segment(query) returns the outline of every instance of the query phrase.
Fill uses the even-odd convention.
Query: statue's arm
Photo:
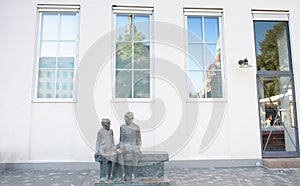
[[[112,137],[114,136],[113,131],[114,130],[110,129],[110,133]]]
[[[114,136],[113,131],[114,130],[110,129],[110,136],[112,141],[110,142],[115,146],[114,140]]]
[[[100,150],[99,152],[100,148],[99,150],[100,142],[100,135],[99,130],[97,134],[96,148],[96,152],[94,153],[99,154],[100,154]]]
[[[137,141],[136,142],[137,146],[141,147],[142,142],[141,141],[141,135],[140,128],[138,128],[137,131],[137,140],[136,138]]]
[[[124,140],[124,132],[122,126],[120,126],[120,138],[119,143],[122,143]]]

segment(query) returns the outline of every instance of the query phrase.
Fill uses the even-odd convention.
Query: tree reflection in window
[[[288,51],[287,28],[287,22],[276,22],[256,21],[255,24],[256,45],[257,61],[257,69],[260,71],[289,71],[289,58]]]
[[[116,87],[115,94],[116,98],[150,98],[150,15],[131,15],[133,14],[126,15],[122,15],[117,15],[116,26],[117,26],[116,35],[117,40],[116,43]]]

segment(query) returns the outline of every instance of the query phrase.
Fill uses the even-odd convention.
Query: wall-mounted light
[[[240,60],[238,61],[239,67],[242,68],[249,68],[253,66],[248,63],[248,59],[246,58],[242,60]]]

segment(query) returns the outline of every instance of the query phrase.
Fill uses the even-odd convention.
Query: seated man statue
[[[125,124],[121,125],[120,130],[120,139],[117,152],[118,152],[119,162],[121,164],[122,174],[122,178],[120,178],[124,181],[126,180],[126,176],[124,168],[124,156],[125,154],[129,154],[132,158],[133,162],[132,166],[133,170],[131,170],[131,177],[132,181],[134,179],[138,164],[139,154],[141,153],[140,149],[141,145],[141,138],[140,129],[138,125],[137,125],[133,122],[134,116],[132,112],[127,112],[125,115],[124,120],[125,118]]]
[[[113,133],[112,129],[110,129],[110,120],[105,118],[103,118],[101,124],[102,122],[102,127],[98,132],[97,136],[96,149],[96,155],[100,155],[102,157],[104,170],[100,170],[100,171],[104,171],[104,173],[106,180],[113,179],[113,175],[116,159],[116,147],[114,142]],[[108,167],[110,163],[111,163],[111,167]]]

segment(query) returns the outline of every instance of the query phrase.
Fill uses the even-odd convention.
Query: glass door
[[[294,85],[290,47],[287,21],[254,21],[254,26],[256,50],[257,70],[257,78],[258,96],[260,120],[262,153],[264,157],[281,157],[298,156],[298,148],[297,119],[295,114]]]

